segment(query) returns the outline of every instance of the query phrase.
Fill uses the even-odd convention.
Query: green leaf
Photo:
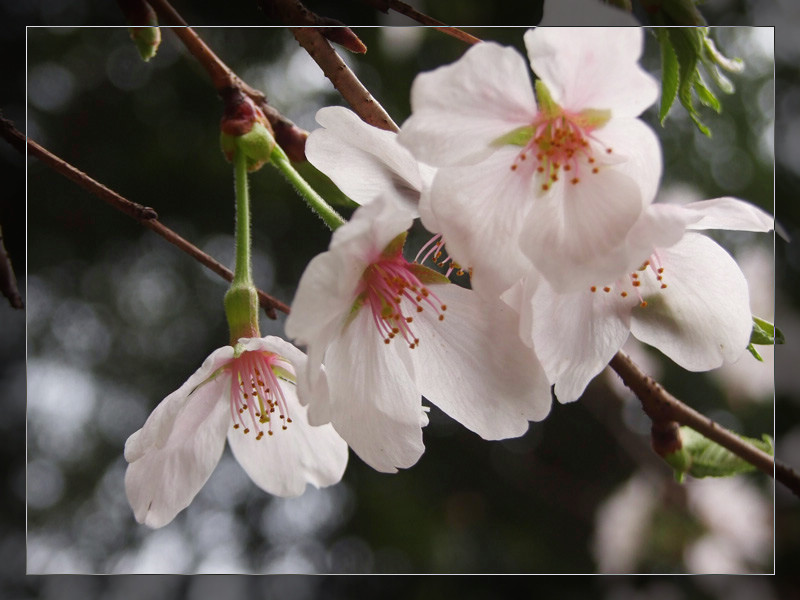
[[[712,108],[715,112],[720,113],[721,111],[721,104],[714,94],[707,88],[699,75],[695,78],[694,88],[700,102],[705,106]]]
[[[688,427],[680,427],[680,434],[683,446],[680,450],[665,458],[675,471],[676,480],[681,481],[684,475],[688,474],[696,478],[713,477],[726,477],[755,470],[753,465],[721,446]],[[744,441],[757,447],[770,455],[774,457],[774,445],[771,437],[764,434],[760,440],[743,436],[738,436]]]
[[[708,35],[708,27],[679,28],[657,29],[656,34],[661,47],[662,73],[662,97],[659,115],[662,125],[672,104],[676,95],[694,123],[701,132],[710,137],[712,132],[703,122],[694,102],[695,95],[702,106],[709,107],[717,113],[721,112],[722,106],[714,91],[707,85],[700,73],[700,64],[713,83],[724,93],[733,93],[734,85],[721,73],[720,68],[732,72],[739,72],[744,68],[740,59],[729,59],[720,53]],[[677,63],[677,82],[675,74],[675,63]]]
[[[656,33],[660,45],[661,53],[662,84],[661,100],[659,110],[659,120],[662,126],[669,111],[677,96],[679,81],[679,65],[677,56],[675,51],[669,40],[669,34],[667,29],[659,28]]]
[[[756,349],[752,342],[748,344],[747,349],[754,357],[756,359],[760,362],[763,362],[763,359]]]
[[[679,66],[679,76],[678,97],[682,105],[687,111],[692,120],[701,132],[710,137],[710,130],[701,122],[693,101],[693,90],[698,77],[697,67],[699,58],[698,53],[697,29],[671,28],[668,32],[669,38],[675,51]]]
[[[771,323],[758,317],[753,316],[753,327],[750,339],[750,344],[767,345],[781,344],[785,343],[785,338],[782,332]]]

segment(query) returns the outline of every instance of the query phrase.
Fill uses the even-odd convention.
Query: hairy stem
[[[270,163],[274,165],[294,187],[303,198],[309,206],[325,223],[332,231],[346,222],[306,181],[294,168],[288,158],[279,147],[275,147],[270,158]]]
[[[234,276],[232,283],[234,285],[252,286],[251,249],[249,195],[247,173],[247,158],[243,151],[237,150],[234,157],[235,183],[236,207],[236,218],[235,241],[236,254]]]

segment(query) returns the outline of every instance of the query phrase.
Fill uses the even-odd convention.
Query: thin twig
[[[366,46],[351,29],[338,20],[318,15],[306,7],[298,0],[259,0],[258,4],[268,17],[288,25],[299,26],[308,26],[317,28],[320,33],[329,40],[340,45],[353,53],[364,54],[367,50]]]
[[[223,265],[178,234],[158,221],[156,212],[151,208],[131,201],[96,181],[86,174],[30,139],[27,139],[27,150],[52,169],[69,179],[113,207],[136,220],[145,227],[153,231],[228,281],[232,281],[233,273]],[[23,153],[26,146],[25,138],[9,121],[2,119],[0,127],[0,135]],[[258,289],[259,302],[270,319],[277,318],[276,309],[288,314],[289,306]]]
[[[385,13],[390,9],[409,17],[414,20],[423,25],[432,26],[436,29],[461,41],[471,44],[481,43],[480,39],[456,27],[448,26],[444,23],[433,18],[417,10],[411,6],[399,0],[362,0]]]
[[[670,394],[652,378],[641,371],[637,365],[624,353],[620,350],[608,364],[638,397],[645,411],[654,423],[661,427],[673,421],[692,428],[707,438],[719,444],[765,473],[774,477],[800,497],[800,477],[789,467],[780,463],[767,453],[743,440],[732,432],[686,405]]]
[[[318,64],[326,76],[363,121],[378,128],[395,132],[399,131],[398,127],[387,113],[355,75],[320,32],[313,28],[300,27],[291,29],[294,36],[300,44]]]
[[[167,0],[148,0],[157,13],[162,22],[169,25],[174,33],[210,76],[213,85],[218,94],[231,87],[240,90],[253,99],[262,110],[272,126],[276,141],[284,150],[293,162],[305,161],[304,147],[308,132],[298,127],[269,104],[264,93],[246,83],[211,50],[199,36],[183,19]]]
[[[3,241],[2,230],[0,227],[0,290],[4,296],[8,299],[12,307],[18,309],[24,309],[24,303],[20,295],[15,274],[13,269]]]

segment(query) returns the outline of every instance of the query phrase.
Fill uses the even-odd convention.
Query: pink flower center
[[[613,292],[617,294],[622,298],[637,298],[640,306],[645,308],[648,304],[643,297],[641,291],[641,286],[647,277],[654,278],[658,285],[658,289],[666,289],[668,284],[664,282],[664,269],[657,253],[653,253],[641,266],[637,272],[631,273],[626,277],[621,278],[612,284],[601,287],[592,285],[590,289],[592,293],[596,293],[600,291],[609,294]]]
[[[596,127],[580,114],[573,114],[560,108],[556,114],[540,112],[532,124],[533,135],[511,165],[511,171],[517,171],[524,164],[528,164],[534,175],[542,180],[541,189],[545,192],[562,177],[573,185],[577,185],[586,176],[599,173],[600,167],[599,153],[612,154],[612,149],[601,144],[591,133]]]
[[[249,434],[252,428],[258,441],[263,437],[265,428],[268,435],[273,435],[274,414],[277,410],[282,430],[287,430],[287,424],[293,422],[289,416],[287,403],[276,370],[294,375],[294,368],[288,361],[274,353],[259,351],[245,351],[239,356],[233,359],[228,367],[231,371],[230,407],[235,429],[242,429],[244,434]]]
[[[426,308],[435,312],[440,320],[444,319],[444,312],[448,308],[420,280],[415,270],[425,268],[409,262],[402,256],[402,247],[400,251],[388,256],[382,254],[364,270],[357,292],[357,297],[371,312],[376,327],[386,344],[399,335],[414,349],[421,341],[413,332],[414,315],[423,312]]]

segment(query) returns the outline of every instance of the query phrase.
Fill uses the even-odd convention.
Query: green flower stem
[[[330,229],[334,230],[346,222],[305,180],[293,167],[288,157],[279,146],[275,145],[270,158],[270,163],[277,167],[287,180],[291,183],[313,211],[315,211]]]
[[[236,227],[235,236],[236,258],[232,286],[252,286],[250,219],[249,196],[247,173],[247,158],[244,152],[236,150],[234,158],[236,209]]]
[[[258,308],[258,295],[252,279],[249,195],[247,176],[247,154],[237,147],[233,156],[235,179],[236,215],[235,236],[236,258],[233,279],[224,299],[224,305],[230,331],[231,344],[234,345],[240,337],[259,337]]]

